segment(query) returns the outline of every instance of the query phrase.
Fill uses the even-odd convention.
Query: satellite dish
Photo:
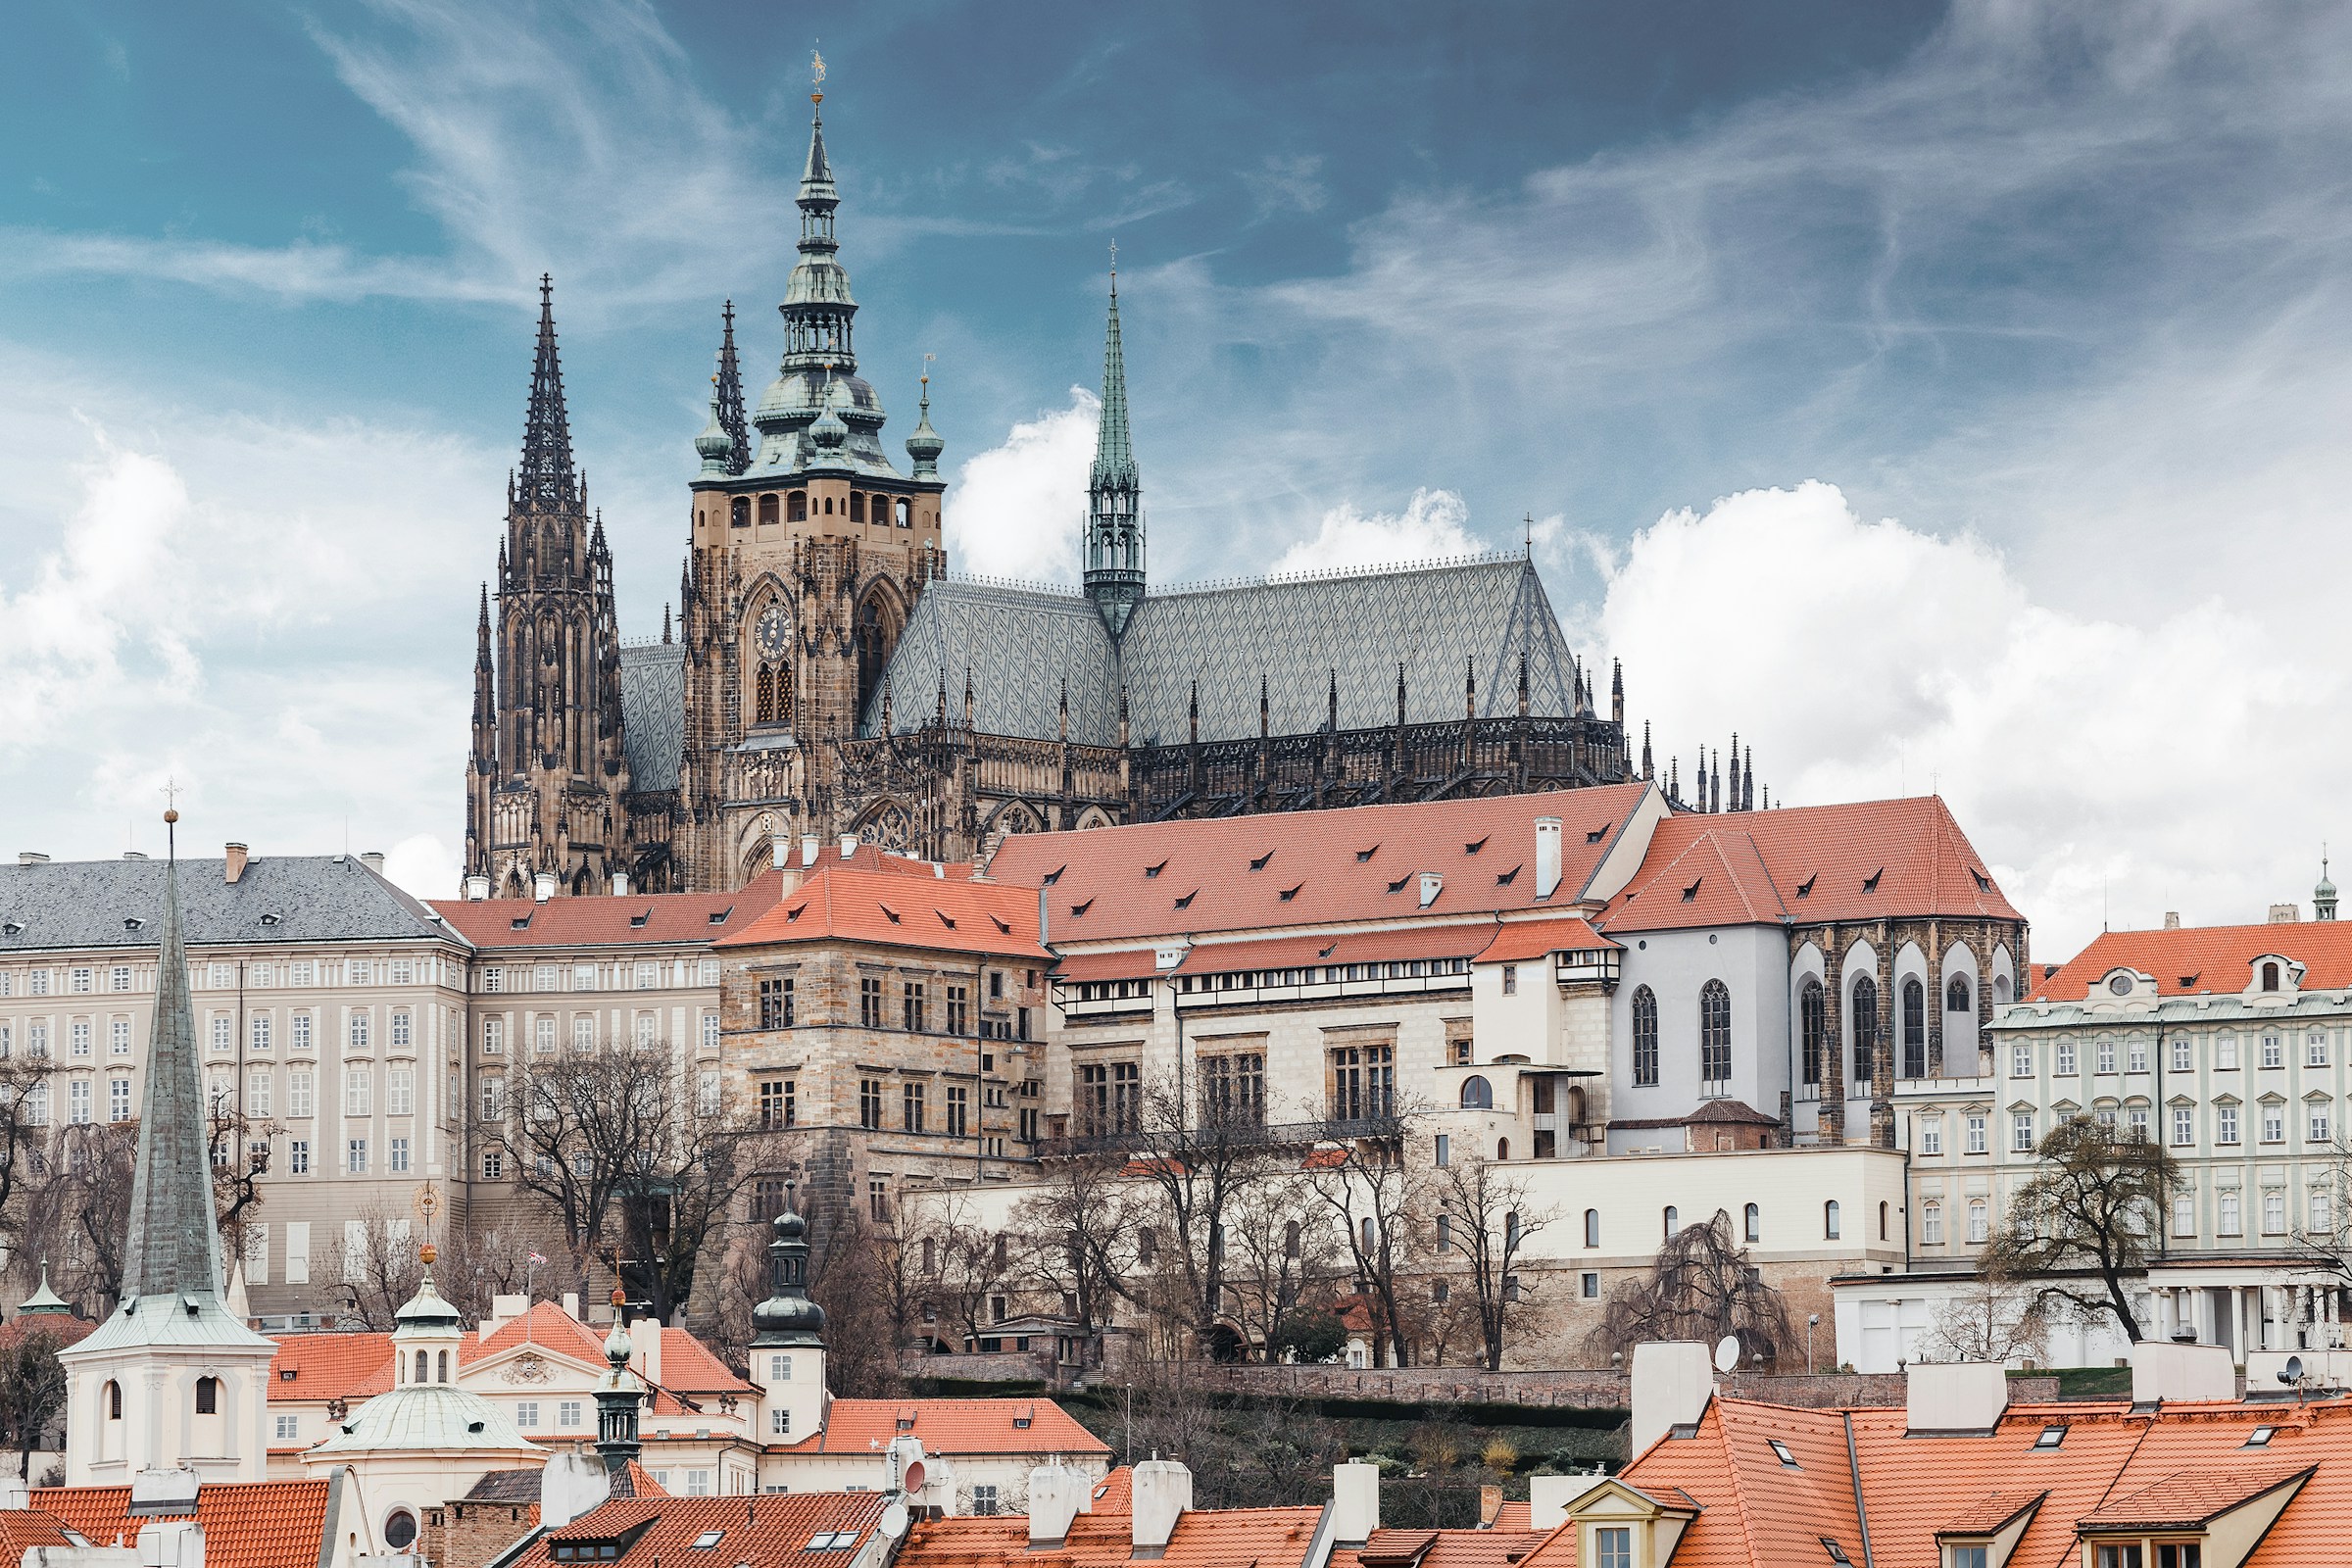
[[[924,1487],[927,1476],[927,1467],[922,1459],[916,1458],[908,1461],[905,1467],[900,1490],[906,1494],[918,1494]]]
[[[1737,1368],[1740,1354],[1740,1345],[1736,1335],[1727,1335],[1718,1342],[1713,1354],[1713,1364],[1718,1372],[1729,1374]]]
[[[2290,1355],[2278,1374],[2278,1381],[2288,1386],[2300,1381],[2304,1373],[2304,1364],[2299,1356]]]
[[[905,1536],[908,1527],[910,1518],[909,1511],[903,1501],[894,1500],[887,1505],[879,1520],[878,1529],[885,1538],[895,1541]]]

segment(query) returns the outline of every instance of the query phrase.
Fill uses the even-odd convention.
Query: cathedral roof
[[[685,648],[682,642],[624,644],[620,651],[620,667],[623,744],[633,792],[656,792],[676,789],[679,778],[685,700]]]
[[[1447,721],[1463,717],[1465,673],[1475,670],[1481,716],[1516,714],[1519,654],[1528,653],[1531,714],[1560,718],[1576,712],[1571,656],[1534,566],[1517,557],[1279,579],[1157,593],[1139,606],[1123,639],[1114,644],[1090,602],[1072,593],[948,580],[926,589],[890,662],[895,729],[918,729],[935,715],[935,692],[944,681],[956,717],[964,670],[972,670],[976,728],[984,733],[1057,739],[1062,681],[1067,680],[1072,741],[1115,745],[1121,679],[1127,686],[1131,740],[1139,746],[1187,741],[1196,681],[1203,742],[1255,737],[1262,676],[1274,735],[1312,733],[1326,727],[1331,678],[1337,676],[1341,729],[1374,729],[1396,722],[1397,665],[1404,663],[1407,722]],[[879,732],[879,694],[867,707],[861,733]]]

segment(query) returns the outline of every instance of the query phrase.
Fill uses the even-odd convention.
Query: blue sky
[[[191,823],[285,849],[386,847],[415,886],[441,893],[454,873],[474,590],[496,552],[502,476],[519,434],[536,273],[554,271],[576,442],[617,551],[624,629],[651,633],[676,581],[685,494],[720,299],[735,298],[754,385],[769,371],[807,124],[807,56],[821,41],[862,365],[905,432],[929,352],[958,564],[1022,576],[1070,574],[1108,242],[1119,241],[1132,391],[1157,580],[1518,544],[1528,514],[1554,600],[1581,647],[1626,658],[1634,708],[1681,757],[1739,728],[1779,796],[1806,802],[1942,788],[2058,956],[2099,924],[2243,918],[2307,890],[2352,744],[2337,739],[2347,468],[2352,22],[2338,7],[2213,3],[1258,5],[491,6],[383,1],[324,7],[59,4],[21,17],[0,70],[0,791],[25,849],[103,855],[147,839],[164,775],[188,783]]]

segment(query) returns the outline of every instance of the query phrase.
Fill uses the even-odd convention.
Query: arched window
[[[789,521],[800,522],[808,520],[808,497],[805,491],[796,491],[788,495],[787,514]],[[762,497],[763,520],[772,520],[772,515],[767,513],[766,504],[772,498]]]
[[[924,1237],[921,1244],[921,1270],[926,1274],[937,1273],[936,1238]]]
[[[1825,1240],[1839,1240],[1841,1236],[1841,1212],[1839,1202],[1834,1199],[1825,1202],[1824,1215]]]
[[[1724,1094],[1729,1092],[1732,1064],[1731,1005],[1728,988],[1720,980],[1710,980],[1702,988],[1699,1001],[1701,1094]]]
[[[427,1381],[428,1352],[420,1348],[415,1352],[414,1371],[412,1381],[420,1384]]]
[[[1662,1231],[1665,1238],[1670,1240],[1680,1229],[1678,1209],[1672,1205],[1667,1205],[1662,1212]]]
[[[1151,1264],[1156,1260],[1158,1246],[1158,1238],[1154,1229],[1146,1226],[1138,1235],[1138,1244],[1137,1261],[1142,1264]]]
[[[857,661],[858,705],[861,711],[880,683],[898,634],[896,617],[884,597],[878,593],[868,597],[858,610],[854,634]]]
[[[1887,1202],[1882,1200],[1878,1206],[1878,1221],[1879,1239],[1883,1242],[1888,1240],[1888,1228],[1889,1206]]]
[[[1437,1216],[1436,1227],[1436,1249],[1441,1252],[1448,1250],[1452,1248],[1452,1233],[1451,1218],[1449,1214],[1441,1213]]]
[[[441,1350],[436,1353],[436,1381],[446,1384],[449,1380],[448,1350]]]
[[[765,724],[773,721],[775,709],[775,686],[774,671],[770,666],[763,664],[758,670],[756,678],[755,723]]]
[[[778,497],[771,492],[759,497],[759,522],[763,525],[772,525],[778,521]],[[801,496],[796,492],[793,498],[793,520],[803,520],[803,506]]]
[[[1761,1242],[1760,1206],[1754,1202],[1749,1202],[1744,1205],[1743,1218],[1743,1230],[1744,1240],[1751,1244]]]
[[[1584,1222],[1585,1246],[1589,1249],[1596,1249],[1600,1244],[1600,1217],[1597,1209],[1589,1208],[1585,1211]]]
[[[864,523],[866,513],[865,498],[862,493],[853,492],[848,501],[850,520],[855,523]]]
[[[1973,1003],[1970,983],[1967,975],[1956,973],[1948,981],[1945,994],[1945,1011],[1955,1013],[1973,1012]]]
[[[1905,978],[1901,988],[1902,1074],[1907,1079],[1921,1079],[1927,1077],[1927,1029],[1924,985],[1917,977]]]
[[[735,527],[750,526],[752,516],[750,497],[737,496],[730,499],[730,525]]]
[[[217,1378],[207,1376],[198,1378],[195,1387],[195,1414],[218,1414],[220,1382]]]
[[[2011,978],[2005,974],[1999,974],[1994,977],[1992,984],[1993,988],[1992,1002],[1995,1006],[2007,1004],[2011,998]]]
[[[1819,980],[1808,977],[1800,988],[1798,1003],[1801,1082],[1808,1086],[1819,1086],[1824,1065],[1823,1051],[1826,1028],[1825,991]]]
[[[1368,1216],[1361,1219],[1359,1223],[1359,1234],[1362,1250],[1368,1255],[1375,1251],[1375,1229],[1373,1220]]]
[[[1497,1151],[1495,1158],[1499,1161],[1506,1161],[1509,1157],[1509,1143],[1507,1138],[1497,1140]]]
[[[896,525],[903,528],[911,527],[911,514],[909,502],[902,498],[895,503]]]
[[[2274,961],[2267,961],[2262,966],[2262,976],[2261,989],[2266,992],[2274,992],[2280,989],[2280,978],[2279,965]]]
[[[403,1552],[416,1542],[418,1533],[416,1515],[405,1508],[397,1508],[386,1518],[383,1534],[384,1543],[396,1553]]]
[[[1873,1080],[1878,1053],[1878,989],[1874,978],[1866,974],[1856,978],[1852,993],[1853,1076],[1849,1086],[1849,1094],[1870,1084]]]
[[[1521,1241],[1520,1217],[1516,1209],[1506,1212],[1504,1219],[1504,1243],[1506,1250],[1515,1250]]]
[[[1490,1083],[1483,1075],[1473,1074],[1464,1079],[1460,1091],[1460,1105],[1462,1109],[1485,1110],[1493,1108],[1493,1096]]]
[[[111,1381],[106,1385],[107,1406],[107,1416],[109,1420],[122,1420],[123,1411],[122,1392],[120,1383]]]
[[[1637,988],[1632,999],[1632,1071],[1634,1084],[1638,1086],[1655,1086],[1659,1080],[1658,1023],[1656,999],[1650,988],[1645,985]]]

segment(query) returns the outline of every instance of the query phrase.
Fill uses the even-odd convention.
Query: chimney
[[[1906,1369],[1906,1434],[1978,1434],[1991,1431],[1999,1422],[2008,1402],[2008,1382],[2004,1367],[1996,1363],[1963,1362],[1950,1363],[1911,1362]]]
[[[371,871],[379,876],[383,875],[385,857],[382,852],[364,852],[360,858],[363,863]]]
[[[2269,906],[2268,923],[2297,923],[2299,919],[2299,905],[2292,903],[2276,903]]]
[[[658,1386],[662,1381],[662,1323],[653,1317],[639,1317],[629,1328],[629,1338],[635,1352],[632,1357],[638,1371],[647,1383]]]
[[[1183,1512],[1192,1505],[1193,1476],[1183,1463],[1154,1458],[1135,1465],[1131,1483],[1132,1546],[1135,1556],[1157,1556],[1163,1553]]]
[[[1426,909],[1436,901],[1443,887],[1443,877],[1441,873],[1424,871],[1419,876],[1419,907]]]
[[[1562,876],[1562,820],[1555,815],[1536,818],[1536,869],[1535,896],[1539,901],[1550,898],[1560,883]]]
[[[580,1295],[576,1292],[562,1293],[560,1303],[564,1315],[575,1320],[581,1320],[580,1305]]]
[[[790,837],[782,831],[772,831],[770,837],[770,856],[771,867],[779,869],[787,867],[790,861]]]
[[[2238,1397],[2235,1364],[2230,1348],[2218,1345],[2144,1340],[2131,1347],[2133,1404],[2161,1401],[2232,1400]]]
[[[484,874],[476,873],[467,875],[464,880],[464,897],[470,902],[486,901],[489,897],[490,889],[490,878]]]
[[[1556,1529],[1566,1522],[1568,1508],[1575,1498],[1593,1484],[1591,1476],[1561,1475],[1536,1475],[1530,1477],[1530,1531],[1547,1531]]]
[[[820,853],[820,840],[818,835],[811,833],[803,835],[801,849],[801,862],[804,867],[812,866],[817,862]]]
[[[246,870],[249,858],[249,848],[244,842],[229,842],[224,847],[224,883],[230,885],[237,884]]]
[[[1479,1529],[1492,1529],[1497,1521],[1504,1499],[1503,1489],[1500,1485],[1483,1484],[1480,1488]]]
[[[1673,1427],[1690,1425],[1699,1421],[1714,1391],[1713,1366],[1708,1346],[1691,1342],[1648,1342],[1636,1345],[1631,1372],[1631,1453],[1638,1457]]]
[[[540,1475],[540,1509],[542,1525],[549,1530],[559,1529],[608,1500],[612,1484],[601,1458],[576,1451],[561,1451],[548,1461]]]
[[[1334,1494],[1332,1508],[1332,1538],[1335,1544],[1360,1546],[1379,1527],[1378,1466],[1362,1460],[1348,1460],[1334,1466]]]
[[[842,859],[848,860],[853,858],[858,846],[858,840],[856,834],[843,834],[840,838],[840,856]]]
[[[557,879],[553,872],[541,871],[534,876],[534,901],[539,902],[548,902],[556,895]]]
[[[30,851],[19,851],[18,860],[19,866],[27,867],[49,863],[49,856],[45,853]]]
[[[2181,917],[2180,912],[2176,910],[2167,910],[2164,915],[2163,930],[2177,930],[2181,928]]]
[[[1033,1549],[1062,1545],[1078,1513],[1091,1512],[1094,1482],[1086,1474],[1055,1464],[1031,1470],[1029,1489],[1029,1544]]]

